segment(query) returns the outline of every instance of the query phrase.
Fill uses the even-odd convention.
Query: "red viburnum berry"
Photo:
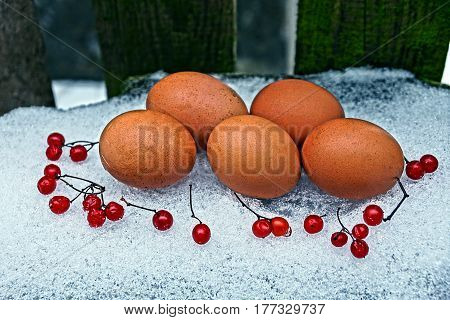
[[[50,209],[53,213],[57,214],[61,214],[66,212],[70,207],[71,202],[70,201],[67,197],[63,196],[55,196],[50,199],[49,204]]]
[[[93,209],[100,209],[102,205],[102,201],[101,200],[97,195],[91,194],[84,199],[82,204],[83,206],[83,210],[87,212],[88,212]]]
[[[124,214],[124,210],[123,206],[113,201],[108,203],[104,210],[107,218],[112,221],[117,221],[123,218]]]
[[[58,161],[62,154],[62,148],[58,146],[52,145],[50,145],[47,149],[46,151],[46,155],[49,160],[54,161]]]
[[[41,194],[47,195],[52,193],[56,188],[57,184],[55,179],[50,177],[44,176],[38,181],[37,186],[38,189]]]
[[[425,171],[421,163],[421,162],[415,160],[407,163],[406,168],[406,174],[410,179],[414,180],[418,180],[422,178],[424,176],[425,172]]]
[[[65,141],[65,139],[63,135],[57,132],[54,132],[49,135],[47,139],[47,142],[49,146],[56,146],[60,148],[64,145]]]
[[[44,176],[45,176],[56,179],[57,177],[61,175],[61,170],[57,165],[53,164],[48,164],[44,169]]]
[[[259,238],[264,238],[268,236],[272,232],[272,228],[271,223],[269,220],[265,219],[258,219],[253,223],[252,227],[252,231],[255,236]]]
[[[348,241],[348,237],[346,233],[344,232],[336,232],[332,234],[331,239],[331,243],[336,247],[340,247],[344,246],[347,242]]]
[[[321,217],[317,215],[310,215],[305,218],[304,223],[304,228],[306,232],[310,234],[314,234],[320,232],[323,228],[324,223],[322,217]]]
[[[86,160],[87,156],[87,150],[84,146],[80,145],[76,145],[70,148],[70,158],[75,162],[80,162]]]
[[[91,227],[96,228],[100,227],[105,223],[106,217],[105,212],[101,209],[92,209],[92,210],[88,212],[87,219],[88,222]]]
[[[361,259],[366,257],[369,251],[369,247],[367,243],[363,240],[358,239],[353,241],[350,247],[351,253],[352,253],[354,257]]]
[[[285,219],[281,217],[275,217],[271,219],[271,223],[272,233],[277,237],[282,236],[286,236],[289,232],[290,227],[288,221]]]
[[[367,225],[365,224],[358,224],[353,227],[352,232],[353,236],[357,239],[359,239],[361,240],[367,237],[369,233],[369,229]]]
[[[420,159],[420,162],[423,168],[426,173],[431,173],[437,170],[438,166],[438,162],[437,158],[430,154],[425,154],[427,155],[423,155]]]
[[[157,230],[164,231],[170,229],[173,224],[173,217],[171,213],[165,210],[158,210],[154,215],[152,221],[154,226]]]
[[[376,226],[380,224],[383,220],[384,213],[382,209],[377,205],[368,205],[363,212],[363,218],[366,224],[370,226]]]
[[[193,238],[196,243],[201,245],[205,244],[210,240],[211,234],[210,228],[205,224],[201,223],[199,223],[193,228],[192,235]]]

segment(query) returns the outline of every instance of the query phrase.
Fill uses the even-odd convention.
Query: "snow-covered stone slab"
[[[305,77],[332,91],[340,100],[348,117],[358,117],[378,124],[394,135],[402,146],[406,156],[414,160],[426,153],[432,153],[441,161],[438,171],[417,182],[402,178],[410,196],[390,223],[373,228],[367,240],[371,253],[361,261],[352,257],[348,247],[337,249],[330,244],[330,234],[340,230],[335,214],[337,207],[342,207],[342,220],[350,227],[362,221],[362,211],[368,203],[380,204],[387,212],[394,207],[402,195],[398,187],[374,199],[355,202],[337,199],[322,192],[303,175],[297,189],[283,197],[269,202],[244,198],[255,209],[270,216],[274,214],[286,216],[293,227],[292,237],[256,239],[250,231],[255,216],[243,209],[228,189],[219,183],[211,171],[204,153],[199,153],[195,167],[188,178],[169,188],[157,191],[133,189],[115,181],[102,167],[96,149],[82,165],[71,162],[66,152],[58,163],[64,172],[89,178],[107,187],[106,199],[117,201],[122,195],[136,203],[171,211],[175,220],[173,228],[163,234],[154,229],[149,212],[127,207],[124,220],[118,223],[107,223],[97,231],[89,227],[79,201],[66,214],[58,216],[48,211],[48,198],[37,193],[36,184],[47,162],[45,155],[46,137],[50,132],[59,131],[69,140],[97,140],[103,128],[111,118],[128,110],[144,108],[147,87],[164,74],[159,73],[146,80],[145,88],[132,86],[128,94],[102,103],[64,111],[41,107],[19,108],[0,118],[1,151],[0,182],[0,299],[332,299],[450,299],[450,266],[449,125],[450,91],[445,88],[432,87],[417,80],[409,73],[397,70],[358,68],[343,72],[333,71]],[[267,77],[224,77],[224,80],[242,96],[248,105],[259,90],[274,79]],[[199,246],[192,241],[191,231],[196,222],[190,216],[188,199],[190,182],[194,187],[194,205],[196,212],[212,231],[211,241],[206,246]],[[302,227],[304,217],[312,212],[326,214],[324,230],[315,236],[306,235]],[[54,194],[74,194],[60,184]]]

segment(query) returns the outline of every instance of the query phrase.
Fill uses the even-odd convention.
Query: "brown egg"
[[[282,128],[270,121],[260,117],[248,115],[243,115],[226,119],[214,128],[210,136],[207,148],[208,159],[214,172],[222,183],[237,192],[251,197],[267,199],[281,196],[292,190],[296,185],[300,177],[301,168],[298,148],[288,134]]]
[[[343,198],[354,199],[361,199],[368,198],[384,193],[393,187],[396,182],[396,178],[402,175],[404,164],[403,153],[399,144],[387,131],[372,123],[363,120],[347,118],[331,120],[315,128],[306,139],[302,148],[302,163],[309,177],[319,188],[332,195]]]
[[[313,83],[307,81],[296,79],[287,79],[277,81],[268,85],[259,92],[253,101],[251,108],[251,114],[263,117],[274,122],[287,131],[297,144],[301,144],[313,128],[329,120],[337,118],[343,118],[345,114],[338,100],[329,92],[325,89]]]
[[[249,113],[243,101],[235,91],[222,82],[213,77],[206,74],[195,72],[179,72],[169,75],[161,80],[152,87],[148,94],[146,103],[147,109],[157,111],[168,114],[172,116],[188,128],[201,147],[205,149],[208,138],[210,133],[215,126],[225,119],[237,115],[243,115]]]
[[[169,186],[184,177],[192,170],[196,156],[196,148],[194,140],[186,128],[172,117],[158,112],[143,110],[137,110],[124,113],[112,119],[103,131],[100,139],[99,148],[101,161],[105,169],[118,180],[128,185],[141,188],[160,188]]]

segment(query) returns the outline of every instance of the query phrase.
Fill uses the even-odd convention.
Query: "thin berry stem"
[[[85,191],[93,187],[89,186],[88,186],[83,189],[81,190],[84,192],[80,192],[72,199],[69,201],[72,203],[83,194],[86,195]]]
[[[387,217],[382,220],[385,222],[389,221],[391,220],[393,216],[400,207],[402,204],[409,196],[400,180],[400,178],[396,177],[397,183],[399,184],[401,191],[402,189],[403,196],[399,203],[397,205],[394,209]]]
[[[150,211],[156,213],[157,211],[158,210],[148,208],[141,206],[136,205],[129,202],[123,197],[122,196],[120,200],[124,202],[127,206],[129,206],[141,209],[148,211]]]
[[[74,176],[66,174],[62,175],[57,176],[57,179],[61,180],[64,182],[62,178],[69,178],[78,180],[90,183],[92,186],[93,187],[103,192],[105,191],[105,187],[104,187],[99,184],[87,179]]]
[[[63,146],[67,147],[71,147],[77,144],[80,144],[84,146],[95,145],[99,143],[100,142],[94,142],[88,141],[80,140],[78,141],[70,142],[63,145]]]
[[[92,192],[88,194],[85,193],[83,197],[84,197],[85,200],[86,198],[89,194],[93,194],[95,191],[94,187],[91,185],[93,184],[89,185],[87,188]]]
[[[342,222],[340,218],[340,217],[339,213],[341,208],[338,208],[337,211],[337,217],[338,221],[342,228],[341,232],[343,232],[347,233],[351,237],[353,241],[355,240],[352,234],[345,226]]]
[[[198,220],[199,223],[202,224],[202,221],[197,217],[196,216],[193,209],[192,198],[192,186],[190,183],[189,188],[189,193],[190,203],[191,217],[197,220]]]
[[[105,208],[106,206],[104,199],[103,193],[100,194],[102,205],[102,207]]]
[[[290,237],[292,234],[292,228],[289,226],[288,232],[283,236],[285,237]]]
[[[69,147],[70,148],[78,144],[82,146],[87,147],[86,150],[89,151],[97,144],[100,142],[94,142],[86,141],[80,140],[82,141],[76,141],[67,143],[62,146],[67,147]]]
[[[86,188],[81,189],[81,190],[76,187],[75,186],[64,179],[60,177],[59,177],[58,181],[59,180],[61,181],[74,190],[80,193],[81,194],[89,195],[92,194],[96,195],[97,194],[102,194],[105,190],[104,188],[97,192],[88,192],[84,191]],[[89,185],[90,188],[93,185]]]
[[[242,205],[244,207],[254,214],[257,218],[258,220],[260,219],[264,219],[270,221],[271,221],[271,219],[263,216],[257,213],[244,203],[242,199],[238,196],[236,192],[234,192],[234,193],[236,197]]]
[[[404,155],[404,159],[405,163],[409,164],[407,163],[411,162],[409,161],[408,160]]]

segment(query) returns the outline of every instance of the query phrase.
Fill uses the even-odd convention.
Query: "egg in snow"
[[[209,135],[216,125],[227,118],[238,115],[244,115],[249,113],[241,97],[232,89],[221,81],[209,75],[197,72],[177,72],[167,76],[155,84],[149,91],[146,102],[147,109],[164,113],[170,115],[187,127],[201,148],[205,149]]]
[[[195,163],[196,155],[196,147],[194,139],[185,127],[171,116],[159,112],[144,110],[137,110],[124,113],[111,120],[104,129],[101,135],[99,145],[100,159],[105,169],[116,179],[130,186],[142,188],[161,188],[169,186],[186,176],[192,169]]]
[[[210,136],[207,147],[207,155],[213,171],[221,182],[234,191],[252,197],[266,199],[280,197],[293,189],[299,180],[301,171],[299,151],[291,137],[281,127],[266,119],[251,115],[243,115],[229,118],[223,121],[215,127]]]

